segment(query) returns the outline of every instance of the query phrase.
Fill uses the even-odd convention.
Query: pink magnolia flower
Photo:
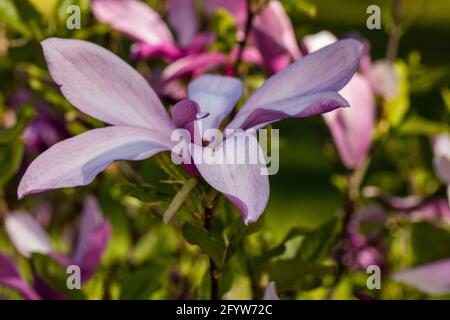
[[[212,34],[206,33],[198,33],[198,19],[193,0],[168,0],[168,15],[169,21],[177,33],[177,41],[173,36],[168,25],[164,21],[157,12],[145,3],[137,0],[92,0],[92,10],[98,21],[110,24],[114,29],[123,33],[136,41],[132,47],[132,55],[138,59],[145,59],[155,57],[163,57],[171,63],[162,73],[159,80],[163,91],[170,95],[170,88],[164,88],[173,80],[193,73],[197,75],[210,68],[227,63],[227,58],[219,52],[207,52],[207,46],[212,40]],[[179,96],[183,93],[176,92],[174,96]]]
[[[269,72],[277,72],[283,69],[287,66],[294,60],[299,59],[302,55],[296,40],[294,30],[290,20],[280,1],[274,0],[270,0],[260,13],[255,16],[252,23],[249,36],[249,45],[244,53],[244,61],[261,65],[266,68]],[[204,2],[207,14],[211,15],[219,8],[225,9],[233,15],[239,31],[243,33],[248,17],[248,1],[234,0],[207,0]]]
[[[84,210],[82,215],[78,233],[77,242],[72,255],[68,256],[60,252],[56,252],[52,246],[48,235],[42,226],[29,214],[22,212],[13,212],[8,214],[5,219],[5,229],[17,251],[23,256],[28,258],[34,253],[38,253],[47,255],[65,267],[73,264],[79,266],[81,271],[81,282],[87,281],[95,271],[100,263],[100,259],[106,247],[110,237],[111,229],[109,222],[103,220],[97,200],[93,197],[89,197],[85,199]],[[32,287],[25,282],[20,275],[12,259],[0,252],[0,284],[16,290],[26,299],[38,299],[42,298],[53,299],[64,299],[65,296],[51,288],[41,279],[35,273],[33,276],[34,282]]]
[[[450,135],[446,134],[442,134],[434,138],[433,142],[433,146],[434,156],[433,162],[436,172],[443,182],[447,184],[447,194],[450,205]]]
[[[44,53],[52,77],[61,88],[62,94],[79,110],[111,125],[107,127],[94,129],[56,144],[39,156],[28,168],[19,184],[18,193],[19,198],[35,193],[58,188],[86,185],[115,160],[142,160],[162,151],[170,151],[173,145],[171,137],[173,129],[189,127],[194,120],[204,122],[205,126],[217,128],[233,108],[243,93],[241,80],[231,77],[207,75],[197,78],[188,87],[190,100],[180,102],[174,107],[173,120],[170,119],[158,97],[140,74],[115,55],[105,49],[86,41],[51,38],[42,42]],[[226,128],[231,129],[261,128],[270,123],[290,117],[300,118],[320,114],[349,104],[337,92],[351,79],[359,63],[363,47],[359,42],[350,39],[339,41],[300,60],[270,78],[249,98]],[[268,176],[260,174],[265,164],[218,164],[196,163],[194,158],[194,165],[206,182],[223,194],[239,208],[245,223],[255,222],[265,209],[269,194]],[[242,133],[229,137],[216,147],[220,150],[235,141],[238,154],[248,154],[249,145],[245,141],[257,142],[253,135]],[[198,120],[198,113],[209,114],[206,118]]]
[[[371,145],[375,122],[375,110],[374,95],[369,81],[361,74],[355,74],[348,84],[339,92],[349,103],[351,108],[337,110],[324,115],[325,120],[330,129],[341,158],[347,168],[352,169],[358,166],[366,157]],[[304,37],[303,43],[310,53],[336,42],[337,38],[328,31],[323,31],[316,34]]]
[[[398,272],[393,275],[393,279],[395,280],[414,287],[428,294],[435,295],[442,295],[450,293],[450,259],[441,260]]]

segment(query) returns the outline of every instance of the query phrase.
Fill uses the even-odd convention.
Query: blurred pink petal
[[[163,80],[167,83],[175,79],[188,75],[197,74],[202,73],[209,69],[219,66],[228,64],[227,59],[222,53],[218,52],[208,52],[206,53],[194,54],[181,58],[171,64],[163,71],[162,76]]]
[[[253,42],[259,50],[265,62],[273,72],[277,72],[287,66],[291,60],[295,60],[301,58],[301,53],[297,43],[294,30],[289,18],[284,9],[282,4],[278,1],[272,0],[267,5],[260,14],[256,16],[253,22],[252,37]]]
[[[196,35],[198,28],[198,19],[193,1],[194,0],[168,0],[168,15],[169,23],[173,26],[178,36],[178,40],[179,44],[183,47],[187,47],[191,45]]]
[[[278,295],[275,283],[273,281],[269,283],[265,291],[264,295],[263,300],[280,300]]]
[[[230,113],[243,94],[243,88],[242,83],[239,79],[231,77],[214,75],[203,75],[188,84],[188,93],[190,98],[198,103],[202,112],[210,114],[205,119],[197,120],[202,122],[202,131],[212,128],[218,128],[223,119]]]
[[[73,258],[74,263],[79,265],[82,271],[82,281],[87,280],[93,274],[100,262],[101,257],[108,243],[111,233],[111,227],[109,223],[105,222],[101,214],[101,210],[97,201],[93,196],[85,198],[83,215],[82,215],[75,254]]]
[[[362,162],[368,153],[370,148],[375,124],[375,106],[374,97],[369,83],[362,75],[355,74],[348,84],[339,93],[348,101],[350,108],[336,110],[323,115],[330,129],[342,160],[347,168],[354,168]]]
[[[252,135],[242,132],[240,132],[228,138],[219,145],[214,153],[212,153],[212,148],[208,147],[203,148],[194,144],[193,156],[194,162],[198,170],[204,179],[215,189],[224,194],[240,211],[245,224],[253,223],[261,216],[265,209],[268,201],[270,188],[263,154],[260,146],[256,138]],[[221,154],[217,162],[214,158],[217,155]],[[255,161],[248,160],[252,158]]]
[[[52,79],[60,86],[61,91],[68,101],[84,113],[107,123],[117,125],[130,125],[154,129],[164,133],[171,132],[173,126],[160,100],[142,76],[135,70],[111,52],[99,46],[85,41],[52,38],[42,41],[44,53]]]
[[[23,212],[13,212],[8,214],[5,219],[5,229],[15,248],[24,256],[28,258],[34,253],[49,254],[52,250],[52,246],[49,238],[46,232],[38,222],[30,215]]]
[[[97,20],[111,25],[115,29],[126,34],[131,37],[142,42],[152,45],[160,45],[173,43],[173,37],[167,25],[155,11],[143,2],[136,0],[92,0],[92,10]]]
[[[442,134],[434,138],[432,143],[433,147],[434,157],[433,161],[435,170],[438,175],[446,184],[450,184],[450,135],[446,134]]]
[[[363,161],[370,149],[375,123],[375,105],[374,96],[369,81],[361,75],[355,74],[349,82],[339,93],[348,101],[350,108],[344,109],[340,109],[324,114],[324,117],[330,129],[341,158],[346,167],[350,169],[357,167]],[[316,34],[304,37],[303,42],[305,46],[310,53],[335,43],[337,39],[334,35],[327,31],[323,31]]]
[[[336,93],[346,85],[352,77],[359,63],[363,47],[358,41],[349,39],[339,41],[318,51],[304,57],[270,78],[251,96],[240,110],[234,119],[227,128],[240,128],[255,113],[260,113],[252,117],[251,126],[266,124],[286,117],[300,117],[313,115],[329,111],[348,104]]]
[[[367,76],[370,82],[376,93],[384,97],[385,99],[390,100],[394,99],[397,96],[399,88],[399,80],[397,72],[393,63],[389,61],[385,60],[380,60],[374,62],[368,69]]]
[[[12,289],[16,291],[22,295],[24,299],[31,300],[39,300],[41,299],[38,295],[22,278],[17,268],[15,262],[11,258],[4,254],[0,252],[0,286],[4,286]]]
[[[115,126],[91,130],[56,144],[36,158],[27,169],[19,185],[18,191],[19,199],[27,195],[52,189],[85,185],[90,183],[98,173],[104,170],[115,160],[140,160],[145,159],[163,150],[170,150],[170,136],[163,136],[158,132],[147,129],[135,127]]]
[[[393,275],[393,279],[416,288],[428,294],[435,295],[441,295],[450,293],[450,259],[447,259],[406,270],[398,272]]]

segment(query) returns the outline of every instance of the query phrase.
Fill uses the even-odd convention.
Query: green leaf
[[[166,263],[153,263],[141,267],[130,275],[125,281],[120,296],[121,300],[147,300],[151,294],[159,289],[163,284],[164,279],[166,279],[170,270],[170,264]]]
[[[398,78],[398,92],[396,97],[391,100],[386,102],[384,106],[384,111],[387,118],[392,127],[395,127],[399,125],[408,111],[410,107],[410,98],[409,96],[410,92],[409,88],[408,71],[406,64],[401,61],[395,62],[395,70],[397,74]]]
[[[411,115],[399,126],[398,131],[399,134],[416,136],[417,135],[421,135],[433,137],[433,136],[444,133],[450,133],[450,126],[443,122],[439,122],[431,120],[421,117],[417,115]]]
[[[190,223],[185,223],[182,228],[182,233],[184,237],[190,244],[199,246],[203,252],[213,259],[218,266],[222,266],[225,250],[225,245],[223,239],[219,239],[212,236],[207,230],[202,227],[194,225]]]
[[[122,184],[115,186],[115,187],[119,189],[120,193],[124,195],[130,196],[144,202],[153,202],[158,200],[158,197],[157,192],[154,186],[147,184],[136,185],[134,184]]]
[[[22,21],[18,11],[12,0],[2,0],[0,3],[0,20],[13,30],[25,36],[30,36],[30,32],[27,27]]]
[[[335,273],[335,267],[322,265],[314,263],[308,263],[295,258],[291,260],[274,262],[270,267],[270,279],[276,283],[278,290],[282,291],[291,290],[309,290],[321,285],[321,279],[326,275],[330,275]]]
[[[67,284],[68,275],[64,267],[56,261],[48,256],[36,253],[34,253],[31,258],[31,261],[34,269],[37,274],[45,283],[58,292],[63,294],[73,299],[80,300],[84,300],[85,296],[83,292],[75,289],[73,290],[68,289]]]
[[[446,106],[448,114],[449,112],[450,114],[450,89],[447,87],[446,87],[441,90],[441,94]]]
[[[415,265],[419,265],[429,263],[441,259],[448,258],[450,255],[450,232],[444,229],[427,222],[420,222],[412,225],[411,244],[413,248],[414,262]]]
[[[20,166],[23,157],[24,151],[24,147],[23,143],[21,139],[17,139],[8,144],[0,145],[0,168],[1,166],[0,175],[0,186],[2,186],[10,180],[15,174],[18,170]]]
[[[230,52],[236,43],[236,34],[237,30],[234,18],[229,11],[219,8],[215,13],[211,20],[211,27],[212,31],[216,34],[217,40],[208,48],[212,51],[218,51],[226,53]]]
[[[297,258],[301,261],[310,262],[319,262],[325,258],[330,254],[336,238],[339,232],[341,227],[339,222],[337,218],[333,218],[332,220],[324,224],[318,229],[306,235],[303,240],[300,248],[297,254]]]

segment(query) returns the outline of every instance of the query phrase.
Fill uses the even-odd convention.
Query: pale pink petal
[[[140,160],[145,159],[163,150],[170,150],[170,137],[164,136],[157,132],[148,129],[133,127],[116,126],[91,130],[79,135],[56,144],[36,158],[27,169],[19,185],[18,196],[22,198],[27,195],[52,189],[85,185],[90,184],[97,174],[105,169],[115,160]]]
[[[406,270],[398,272],[393,275],[393,279],[416,288],[428,294],[435,295],[441,295],[450,293],[450,259],[447,259]]]
[[[95,16],[100,22],[110,24],[115,29],[135,39],[151,45],[160,45],[169,43],[173,43],[173,37],[167,25],[161,18],[158,13],[142,1],[134,0],[92,0],[92,9]]]
[[[68,101],[83,112],[109,124],[137,126],[153,129],[170,134],[173,127],[169,118],[160,100],[142,76],[135,70],[111,52],[95,44],[80,40],[51,38],[42,42],[44,53],[52,78],[60,87],[61,91]]]
[[[23,212],[13,212],[8,214],[5,219],[5,229],[15,248],[25,257],[29,257],[34,253],[49,254],[52,250],[52,246],[49,238],[46,232],[38,222],[30,215]]]
[[[433,139],[433,145],[434,157],[433,161],[435,170],[438,175],[446,184],[450,184],[450,135],[446,134],[443,134],[438,136]]]
[[[348,168],[354,168],[361,163],[369,151],[371,144],[375,123],[375,105],[374,96],[369,82],[361,75],[355,74],[348,84],[339,92],[348,102],[351,108],[342,108],[323,115],[330,129],[342,160]]]
[[[325,30],[326,31],[321,31],[315,34],[309,35],[303,37],[302,42],[308,52],[308,53],[312,53],[322,48],[332,44],[336,42],[338,40],[335,35],[330,32]]]
[[[206,130],[212,128],[218,128],[223,119],[230,113],[242,95],[243,93],[243,88],[242,83],[239,79],[231,77],[215,75],[203,75],[192,81],[188,86],[188,93],[190,98],[199,104],[201,112],[208,113],[207,117],[201,120],[197,120],[202,122],[202,130]]]
[[[169,82],[175,79],[194,74],[201,73],[212,68],[223,65],[227,65],[227,59],[222,53],[218,52],[206,52],[208,53],[193,54],[180,59],[169,65],[162,73],[162,77],[165,82]]]
[[[170,25],[176,30],[178,37],[178,41],[182,47],[187,47],[191,45],[196,35],[198,28],[198,18],[195,10],[195,6],[192,0],[168,0],[168,17]]]
[[[269,182],[264,157],[260,146],[257,140],[253,135],[240,132],[222,142],[217,148],[215,153],[212,153],[213,148],[193,145],[193,157],[195,165],[203,178],[214,188],[222,193],[238,208],[241,213],[244,223],[248,224],[257,221],[264,211],[268,202],[269,194]]]

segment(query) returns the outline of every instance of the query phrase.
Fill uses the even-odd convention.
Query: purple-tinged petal
[[[135,39],[151,45],[159,45],[169,43],[173,43],[173,37],[167,25],[155,11],[143,2],[135,0],[92,0],[92,10],[97,20],[104,23],[110,24],[115,29]]]
[[[289,18],[280,2],[272,0],[267,5],[261,13],[254,18],[252,33],[252,39],[271,71],[277,72],[287,66],[292,59],[295,60],[301,58],[301,53],[297,43],[292,25]]]
[[[433,147],[434,157],[433,161],[435,170],[438,175],[445,183],[450,184],[450,135],[446,134],[442,134],[434,138],[432,143]]]
[[[0,286],[4,286],[12,289],[16,291],[22,295],[24,299],[31,300],[39,300],[41,299],[38,295],[22,278],[13,260],[8,256],[0,252]]]
[[[275,283],[273,281],[269,283],[265,291],[264,295],[263,300],[280,300],[278,295]]]
[[[165,58],[170,61],[173,61],[183,56],[182,51],[173,44],[151,45],[143,42],[134,43],[131,47],[131,55],[134,60],[143,60],[156,57],[161,57]]]
[[[215,189],[224,194],[240,211],[245,224],[256,222],[265,210],[269,196],[269,182],[267,174],[267,170],[262,150],[257,140],[253,135],[242,132],[228,138],[224,141],[212,152],[213,148],[193,145],[193,156],[194,162],[202,177]]]
[[[80,266],[82,272],[81,277],[81,281],[83,282],[90,278],[98,266],[102,255],[107,246],[111,232],[111,227],[108,222],[104,222],[98,202],[94,197],[86,197],[84,205],[84,211],[81,220],[76,250],[73,261]]]
[[[345,39],[337,42],[302,58],[276,74],[267,80],[248,100],[240,110],[233,121],[230,123],[229,128],[239,128],[251,114],[259,109],[269,109],[274,108],[276,112],[282,111],[280,105],[280,101],[287,105],[290,110],[294,109],[296,100],[303,103],[307,100],[305,96],[316,97],[322,95],[324,99],[323,103],[316,100],[313,106],[316,110],[319,105],[324,112],[328,111],[340,106],[335,104],[336,102],[343,103],[343,99],[336,96],[330,97],[335,93],[344,87],[349,81],[355,72],[359,62],[363,49],[363,45],[358,41],[351,39]],[[303,115],[318,114],[315,112],[309,112],[306,108]],[[328,107],[327,106],[331,101],[335,101]]]
[[[339,109],[323,115],[330,129],[342,160],[346,167],[351,169],[356,167],[363,161],[370,149],[375,123],[375,105],[373,92],[368,81],[362,76],[355,74],[348,84],[339,92],[348,102],[351,108]]]
[[[18,196],[22,198],[27,195],[52,189],[85,185],[89,184],[97,174],[105,169],[115,160],[143,160],[163,150],[170,150],[170,136],[163,135],[158,132],[143,128],[120,126],[94,129],[56,144],[36,158],[27,169],[19,185]]]
[[[197,102],[189,99],[185,99],[175,104],[172,110],[172,120],[177,128],[186,128],[187,125],[198,119],[198,115],[200,111],[200,108]]]
[[[223,119],[230,113],[243,94],[243,88],[242,83],[239,79],[231,77],[214,75],[203,75],[191,82],[188,86],[188,94],[190,98],[198,103],[202,112],[210,114],[206,118],[197,121],[202,121],[202,130],[206,130],[212,128],[218,128]]]
[[[173,128],[172,124],[160,100],[145,80],[139,73],[113,53],[95,44],[80,40],[50,38],[42,42],[45,57],[52,77],[57,84],[61,86],[61,91],[68,101],[83,112],[100,120],[115,125],[127,125],[154,129],[170,135]]]
[[[428,294],[435,295],[440,295],[450,293],[450,258],[445,260],[442,260],[410,269],[398,272],[393,275],[393,279],[416,288]]]
[[[176,32],[178,37],[178,41],[182,47],[187,47],[191,45],[195,37],[198,30],[198,18],[195,10],[195,6],[192,0],[168,0],[168,16],[169,22]]]
[[[335,109],[341,107],[348,107],[348,102],[335,92],[322,92],[319,93],[277,101],[276,103],[264,105],[249,114],[241,124],[240,128],[245,129],[252,128],[257,129],[265,126],[273,122],[284,119],[294,117],[301,118],[321,114]],[[226,128],[233,128],[232,123]]]
[[[46,232],[38,222],[30,215],[23,212],[12,212],[5,217],[5,229],[15,248],[25,257],[30,257],[34,253],[49,254],[52,250],[52,246],[49,238]]]
[[[184,77],[185,75],[199,74],[209,69],[222,65],[226,65],[228,62],[226,58],[222,53],[216,52],[206,52],[208,53],[195,54],[187,56],[183,58],[179,59],[165,68],[162,74],[162,78],[166,83],[178,78]]]

